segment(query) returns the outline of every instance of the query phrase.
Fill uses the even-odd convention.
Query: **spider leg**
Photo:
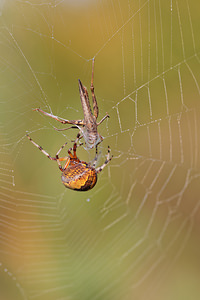
[[[37,147],[41,152],[51,160],[56,160],[56,158],[55,157],[51,157],[44,149],[32,140],[28,134],[27,133],[27,137],[33,145]]]
[[[92,68],[92,73],[91,84],[90,88],[92,95],[93,107],[93,111],[94,115],[96,118],[97,119],[99,112],[98,106],[96,98],[94,91],[94,87],[93,83],[94,77],[94,61],[95,61],[93,57]]]
[[[77,159],[76,150],[77,146],[76,141],[73,146],[73,155],[74,159]]]
[[[111,152],[109,145],[108,148],[108,153],[106,159],[106,160],[103,165],[97,168],[96,170],[97,174],[100,173],[109,162],[110,160],[111,162],[111,160],[113,156],[113,154],[110,158],[110,150]]]
[[[59,154],[64,147],[66,146],[67,142],[65,144],[61,146],[61,147],[56,154],[56,160],[58,164],[59,169],[62,171],[64,171],[65,167],[64,165],[64,168],[62,168],[62,166],[60,162],[60,161],[64,161],[69,160],[69,157],[68,156],[59,158]],[[67,164],[67,162],[66,161],[65,165]],[[68,163],[69,164],[69,161]]]
[[[62,172],[67,168],[70,163],[70,159],[71,160],[78,162],[79,162],[79,160],[76,155],[76,148],[82,145],[82,143],[78,145],[75,144],[77,143],[74,143],[73,148],[73,154],[71,153],[72,149],[71,147],[68,151],[69,156],[59,158],[59,156],[58,156],[62,149],[66,146],[67,142],[58,150],[58,151],[56,155],[56,158],[59,168]],[[66,161],[66,162],[63,168],[62,165],[61,167],[60,161]]]
[[[76,151],[77,147],[81,146],[84,144],[82,143],[81,143],[77,145],[76,141],[75,141],[72,149],[71,147],[68,151],[68,155],[69,154],[71,158],[77,159]],[[73,149],[73,155],[71,152]]]
[[[31,142],[34,146],[35,146],[46,156],[51,160],[57,161],[59,169],[62,171],[64,170],[61,165],[60,162],[60,161],[64,161],[69,160],[69,157],[68,156],[66,157],[59,158],[58,156],[60,152],[65,146],[67,143],[67,142],[60,148],[56,154],[56,156],[55,157],[51,157],[44,149],[32,140],[28,134],[27,133],[27,137]]]
[[[95,157],[93,161],[92,167],[95,168],[97,161],[98,157],[98,153],[97,144],[96,146],[96,153]]]
[[[70,162],[70,158],[68,157],[67,156],[67,160],[62,170],[63,171],[68,167]]]
[[[81,137],[80,133],[80,131],[77,135],[76,140],[71,141],[77,144],[79,141],[79,140],[83,138],[83,134]],[[83,143],[79,143],[81,144],[77,145],[77,147],[83,145]]]
[[[85,125],[83,121],[84,120],[67,120],[51,114],[44,111],[39,108],[37,108],[32,110],[37,111],[38,111],[44,114],[45,115],[50,117],[63,124],[81,125]]]
[[[61,147],[56,154],[56,157],[58,157],[58,156],[61,151],[67,144],[67,141],[65,144],[61,146]]]

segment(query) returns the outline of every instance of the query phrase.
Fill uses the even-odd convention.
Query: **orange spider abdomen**
[[[65,169],[61,175],[61,179],[64,185],[68,188],[73,190],[82,191],[86,191],[93,188],[95,185],[97,181],[97,174],[95,169],[82,163],[79,163],[72,165]]]

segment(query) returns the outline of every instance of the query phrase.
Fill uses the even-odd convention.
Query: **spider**
[[[84,119],[82,120],[67,120],[44,111],[39,108],[34,109],[35,111],[39,111],[45,115],[50,117],[63,124],[69,124],[73,125],[73,126],[66,128],[61,129],[55,128],[56,130],[61,131],[66,130],[72,128],[77,128],[80,130],[78,135],[77,136],[76,142],[83,137],[84,137],[85,142],[86,146],[87,149],[91,149],[103,141],[103,137],[99,134],[97,128],[105,119],[109,117],[107,113],[97,124],[97,120],[99,113],[98,105],[94,91],[93,81],[94,77],[94,60],[93,58],[92,70],[92,74],[90,90],[91,90],[93,106],[93,115],[92,113],[87,89],[82,84],[80,80],[78,80],[79,84],[79,92],[83,111],[84,115]]]
[[[58,151],[55,156],[56,157],[51,157],[44,149],[33,141],[27,133],[28,139],[45,155],[51,160],[57,161],[58,166],[62,173],[61,178],[62,182],[65,186],[65,187],[73,190],[82,191],[86,191],[92,189],[95,185],[97,181],[97,174],[100,173],[109,162],[113,156],[110,157],[110,148],[108,145],[108,151],[106,159],[103,165],[97,168],[95,168],[98,156],[97,146],[96,148],[96,154],[94,160],[92,164],[81,160],[77,157],[76,152],[77,147],[83,145],[83,143],[78,145],[74,141],[73,150],[73,154],[71,153],[72,149],[71,147],[68,151],[69,156],[59,158],[59,154],[64,147],[68,144],[66,142]],[[66,162],[63,168],[60,162],[65,160]]]

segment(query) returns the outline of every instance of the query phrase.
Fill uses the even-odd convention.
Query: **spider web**
[[[1,100],[1,200],[0,299],[128,299],[179,299],[188,298],[197,299],[200,292],[198,279],[200,275],[199,261],[200,245],[199,241],[200,169],[199,143],[200,113],[200,78],[199,5],[197,1],[179,0],[163,1],[159,0],[57,1],[0,1],[1,34],[0,38],[1,78],[0,82]],[[99,131],[105,140],[99,145],[100,153],[98,165],[104,162],[108,144],[115,157],[99,176],[95,189],[80,193],[66,189],[60,179],[61,174],[56,164],[50,161],[29,142],[26,136],[26,132],[52,156],[67,141],[70,148],[78,130],[55,131],[54,127],[64,128],[55,121],[32,110],[37,107],[66,119],[79,119],[83,117],[78,90],[78,77],[89,89],[93,56],[95,60],[94,86],[100,111],[99,121],[108,111],[110,118],[99,126]],[[88,161],[94,159],[94,153],[81,147],[77,149],[79,159]]]

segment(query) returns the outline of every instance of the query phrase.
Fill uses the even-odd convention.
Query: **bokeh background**
[[[0,267],[0,299],[44,299],[97,299],[111,300],[122,299],[199,299],[200,257],[200,242],[199,238],[200,174],[199,135],[200,121],[200,61],[199,16],[200,4],[193,0],[161,1],[123,0],[79,0],[73,1],[14,0],[0,2],[0,64],[1,134]],[[66,119],[81,119],[83,115],[78,90],[78,77],[89,90],[93,57],[95,61],[94,86],[100,111],[99,120],[108,112],[111,117],[99,126],[99,132],[105,139],[99,146],[100,154],[98,164],[104,163],[108,144],[114,156],[112,161],[99,176],[97,185],[89,192],[78,192],[65,189],[60,178],[61,174],[56,163],[49,160],[28,141],[26,132],[52,156],[67,141],[70,148],[78,130],[55,131],[54,127],[63,128],[58,122],[32,110],[37,107]],[[88,151],[82,147],[78,149],[79,159],[89,161],[94,158],[94,150]],[[62,154],[66,156],[68,145]]]

